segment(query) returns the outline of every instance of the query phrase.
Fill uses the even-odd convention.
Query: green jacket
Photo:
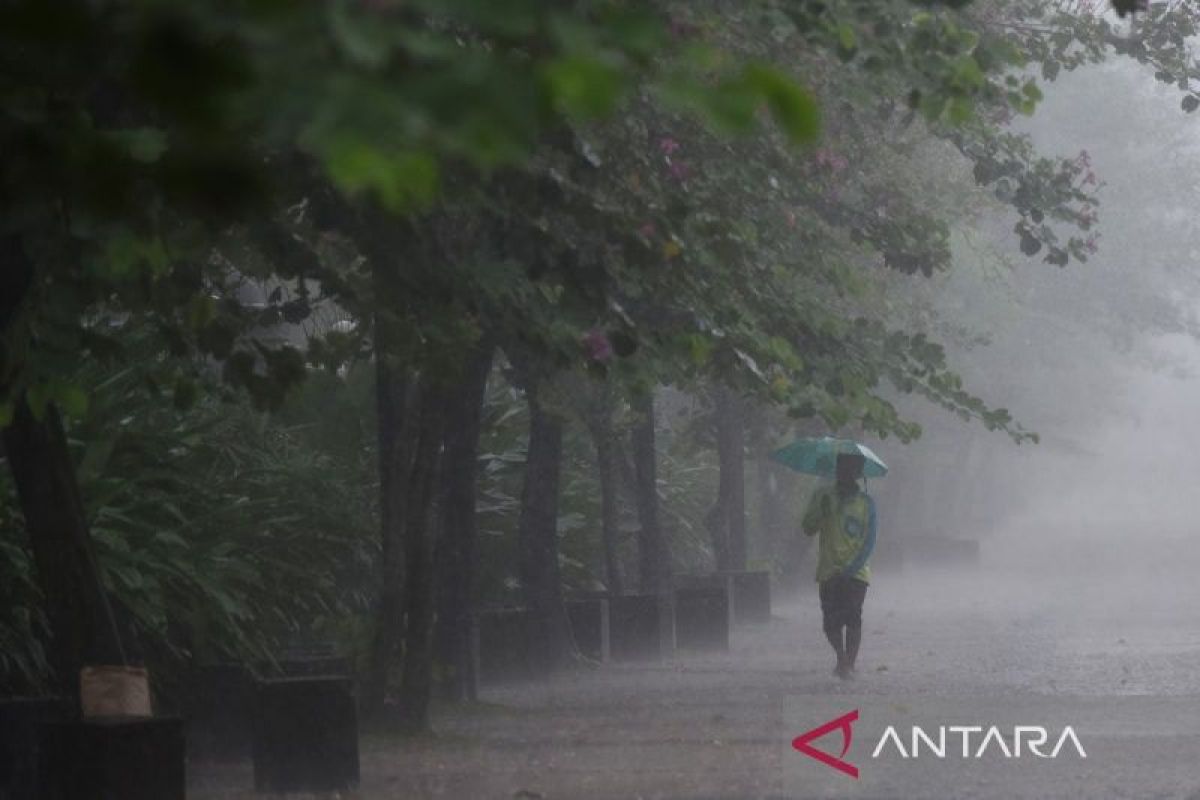
[[[851,496],[841,496],[835,486],[826,486],[818,490],[811,499],[802,521],[803,530],[808,535],[818,535],[819,554],[815,580],[822,582],[840,575],[847,575],[869,583],[870,571],[867,562],[876,543],[877,521],[873,499],[861,489]]]

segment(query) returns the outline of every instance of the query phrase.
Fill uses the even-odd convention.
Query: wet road
[[[361,797],[514,798],[1000,797],[1200,797],[1200,609],[1165,586],[1138,582],[1139,593],[1084,575],[1065,580],[1054,573],[1021,577],[983,572],[956,575],[910,572],[876,577],[867,600],[858,680],[845,683],[829,675],[833,657],[823,639],[814,591],[777,608],[771,623],[737,628],[729,654],[683,654],[668,664],[607,665],[535,684],[490,688],[478,707],[439,711],[435,737],[414,741],[376,735],[363,738]],[[926,761],[919,770],[888,770],[886,764],[866,764],[871,743],[860,740],[848,757],[864,765],[862,780],[854,781],[836,773],[791,775],[792,759],[806,758],[787,748],[800,718],[819,723],[842,708],[925,711],[927,715],[966,709],[1004,721],[1073,724],[1092,753],[1086,761],[1040,766],[1041,773],[1006,762],[958,760]],[[249,767],[193,770],[193,798],[240,796],[221,787],[249,785]]]

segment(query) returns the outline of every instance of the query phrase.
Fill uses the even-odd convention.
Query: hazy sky
[[[902,453],[894,441],[881,445],[902,467],[899,485],[926,498],[897,511],[890,521],[910,532],[983,537],[985,562],[1033,569],[1111,569],[1151,579],[1155,572],[1200,568],[1200,526],[1196,526],[1200,443],[1200,345],[1187,335],[1162,334],[1195,314],[1200,295],[1200,227],[1193,223],[1200,174],[1199,117],[1179,110],[1179,94],[1136,65],[1122,62],[1068,75],[1047,87],[1046,99],[1033,119],[1022,123],[1043,153],[1070,156],[1087,149],[1101,181],[1101,250],[1091,261],[1062,270],[1016,254],[1011,215],[982,222],[983,233],[1013,265],[986,279],[968,265],[948,280],[948,290],[967,296],[966,321],[977,320],[994,341],[988,348],[953,354],[955,363],[991,404],[1008,407],[1021,422],[1047,436],[1044,445],[1014,448],[1001,434],[991,434],[925,408],[919,417],[936,425],[925,441]],[[909,473],[921,468],[936,478],[915,489]],[[946,452],[971,444],[970,456],[957,462]]]

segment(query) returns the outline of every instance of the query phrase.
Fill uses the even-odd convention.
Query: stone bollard
[[[353,665],[348,657],[338,654],[334,644],[329,642],[311,642],[303,644],[294,644],[284,648],[278,655],[274,662],[265,662],[258,665],[258,674],[286,677],[347,677],[353,674]]]
[[[771,574],[767,571],[727,571],[717,574],[727,576],[732,580],[734,621],[739,624],[768,622],[771,616]]]
[[[254,679],[245,666],[239,663],[225,662],[201,665],[195,668],[189,693],[185,701],[189,755],[198,759],[235,760],[250,757],[253,734],[253,709],[255,693]]]
[[[344,677],[325,676],[284,678],[259,681],[257,685],[254,720],[254,777],[256,790],[262,792],[331,792],[354,788],[359,780],[357,713],[352,680]]]
[[[735,612],[733,578],[727,574],[710,575],[681,575],[676,577],[675,602],[675,627],[677,644],[680,649],[714,650],[728,650],[730,633]]]
[[[611,657],[614,661],[659,660],[671,657],[675,649],[675,626],[670,595],[646,594],[609,595],[610,649]]]
[[[0,700],[0,798],[7,800],[35,800],[43,794],[38,774],[40,742],[44,723],[68,721],[78,715],[73,699],[65,697],[34,697],[30,698],[12,698]]]
[[[42,800],[81,800],[85,798],[120,798],[124,800],[183,800],[186,792],[185,767],[185,742],[182,719],[169,717],[111,717],[45,723],[42,728],[39,762]]]

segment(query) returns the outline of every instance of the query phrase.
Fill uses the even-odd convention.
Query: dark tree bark
[[[46,407],[41,419],[36,419],[23,397],[16,404],[13,419],[3,433],[5,452],[15,484],[53,634],[51,656],[57,688],[65,694],[78,696],[79,670],[86,664],[122,664],[127,661],[109,601],[101,580],[61,419],[53,404]]]
[[[775,467],[769,458],[769,451],[764,448],[759,454],[756,460],[759,495],[759,513],[761,541],[765,543],[762,549],[774,559],[781,555],[786,534],[782,523],[784,516],[779,489],[780,480]]]
[[[440,530],[436,559],[438,598],[435,647],[438,661],[446,670],[442,685],[444,697],[452,701],[475,700],[476,683],[471,648],[471,618],[478,601],[478,553],[476,507],[478,468],[478,449],[483,403],[495,347],[489,339],[479,344],[469,360],[459,385],[447,394],[446,419],[441,475]]]
[[[720,456],[722,479],[728,482],[727,505],[730,552],[730,569],[741,570],[746,569],[748,550],[746,527],[745,484],[744,478],[745,462],[745,437],[742,399],[735,391],[722,388],[720,404],[723,434],[720,438],[726,444]]]
[[[734,391],[722,386],[714,390],[715,410],[714,416],[719,466],[719,483],[717,499],[705,520],[713,543],[715,565],[718,570],[744,570],[746,566],[747,549],[745,514],[744,459],[744,429],[741,410],[741,400]]]
[[[643,592],[669,594],[671,590],[671,573],[669,552],[660,522],[656,459],[654,398],[652,388],[634,395],[633,406],[638,419],[630,433],[635,487],[635,495],[639,525],[639,580]]]
[[[536,383],[530,379],[525,388],[530,416],[528,449],[518,525],[519,571],[526,602],[535,620],[535,628],[539,633],[533,656],[542,668],[552,670],[572,665],[579,660],[566,612],[560,573],[557,524],[563,431],[562,421],[544,409]]]
[[[419,408],[419,431],[410,474],[404,536],[406,597],[403,674],[398,699],[401,727],[412,732],[429,730],[429,704],[432,688],[434,601],[433,547],[431,526],[439,461],[442,443],[445,393],[427,376],[421,380]]]
[[[58,691],[66,695],[78,696],[80,670],[86,663],[125,663],[123,643],[99,573],[73,466],[61,419],[56,408],[48,406],[41,419],[36,419],[23,396],[15,396],[12,423],[0,432],[6,457],[15,484],[52,633],[50,658]],[[20,237],[12,234],[0,237],[0,335],[7,334],[17,317],[36,276]]]
[[[601,529],[604,554],[606,583],[608,591],[619,596],[624,593],[618,550],[619,523],[618,518],[618,477],[617,446],[613,429],[611,388],[606,384],[600,388],[598,400],[589,421],[589,428],[596,451],[596,458],[601,496]]]
[[[378,467],[380,480],[381,590],[369,660],[362,696],[363,710],[369,714],[381,709],[385,699],[390,672],[400,649],[403,637],[405,553],[404,542],[404,524],[407,511],[407,488],[411,464],[408,457],[410,380],[407,373],[395,366],[385,352],[380,352],[379,339],[387,339],[377,332],[376,388]]]

